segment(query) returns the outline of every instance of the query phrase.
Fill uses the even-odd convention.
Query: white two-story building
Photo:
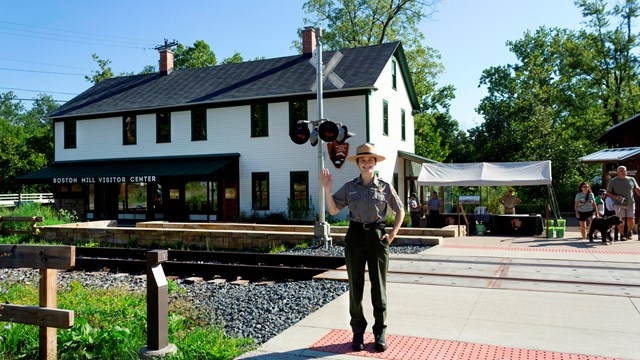
[[[55,141],[55,160],[48,168],[20,177],[25,182],[53,184],[57,207],[76,211],[82,219],[157,220],[182,221],[232,221],[242,214],[287,213],[291,201],[318,209],[318,149],[309,144],[297,145],[289,137],[290,130],[300,119],[317,120],[317,99],[313,87],[317,71],[310,61],[316,43],[313,30],[303,31],[303,54],[278,58],[200,68],[173,70],[173,54],[168,51],[160,51],[160,73],[119,77],[101,81],[48,115],[54,127]],[[339,50],[344,56],[333,70],[345,83],[338,89],[330,80],[323,83],[324,118],[345,125],[356,135],[346,140],[349,145],[347,156],[353,155],[357,145],[371,141],[387,159],[377,166],[379,176],[393,183],[404,200],[413,189],[420,163],[427,159],[414,155],[414,114],[420,109],[400,42],[379,45]],[[331,144],[323,143],[325,164],[334,176],[334,186],[338,186],[358,175],[357,168],[349,162],[338,167],[328,149]],[[322,52],[325,65],[335,52]]]

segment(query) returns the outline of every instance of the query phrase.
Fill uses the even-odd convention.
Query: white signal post
[[[330,120],[324,119],[323,112],[323,82],[327,79],[340,90],[346,83],[332,71],[344,56],[337,50],[324,68],[322,62],[322,28],[316,28],[311,31],[315,31],[316,45],[315,53],[309,61],[316,69],[316,79],[310,89],[317,93],[317,100],[318,120],[302,120],[297,123],[302,123],[311,124],[314,132],[319,130],[321,124]],[[317,140],[318,150],[317,154],[318,162],[318,190],[319,208],[318,221],[314,227],[313,243],[323,242],[325,249],[331,244],[330,229],[329,225],[325,220],[325,194],[321,182],[321,174],[324,167],[324,158],[323,141],[322,136],[317,136]],[[339,144],[351,135],[344,127],[344,132],[338,140]],[[336,131],[342,132],[343,127],[340,123]],[[297,145],[301,143],[292,138]],[[316,146],[312,139],[312,146]],[[305,139],[302,143],[306,142]]]
[[[320,179],[324,166],[324,161],[323,140],[319,138],[318,141],[318,188],[319,210],[318,222],[314,228],[314,242],[322,242],[327,250],[332,241],[330,234],[330,226],[325,220],[325,193]],[[316,70],[317,96],[317,104],[318,118],[320,121],[324,118],[323,113],[323,77],[322,54],[322,44],[321,40],[322,36],[322,29],[318,27],[315,29],[316,41],[316,52],[317,64],[315,64]]]

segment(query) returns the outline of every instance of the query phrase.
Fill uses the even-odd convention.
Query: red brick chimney
[[[303,54],[310,54],[315,50],[316,46],[316,37],[315,30],[311,27],[305,27],[305,28],[302,33],[302,36]]]
[[[159,69],[160,74],[165,75],[169,74],[173,71],[174,65],[174,59],[173,52],[166,48],[159,50],[160,54],[160,60]]]

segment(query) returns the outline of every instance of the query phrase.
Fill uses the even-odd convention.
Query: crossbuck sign
[[[342,59],[343,55],[340,51],[336,51],[330,60],[327,64],[323,66],[322,73],[322,83],[324,83],[327,79],[335,86],[340,89],[344,86],[345,82],[338,75],[333,72],[333,70]],[[315,50],[312,57],[309,61],[317,71],[318,62],[316,56],[316,52]],[[311,86],[311,90],[315,93],[318,89],[317,78]]]

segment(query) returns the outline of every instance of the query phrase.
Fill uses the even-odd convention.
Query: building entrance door
[[[95,203],[94,220],[118,220],[118,210],[120,191],[120,184],[95,184]]]
[[[186,221],[185,204],[184,198],[185,196],[184,184],[178,184],[174,183],[172,184],[166,184],[163,189],[164,189],[164,193],[165,199],[164,203],[165,217],[166,220],[176,222],[182,221]]]
[[[236,219],[239,213],[239,203],[238,184],[237,180],[233,179],[225,179],[223,182],[223,200],[221,210],[218,219],[228,222]]]

